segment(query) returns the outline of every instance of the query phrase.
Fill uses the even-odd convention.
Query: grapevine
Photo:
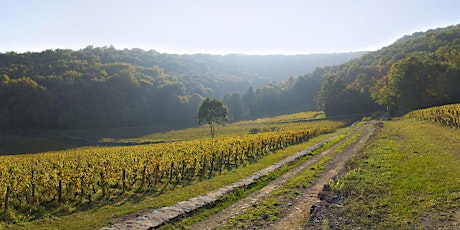
[[[451,105],[438,106],[425,109],[416,110],[409,113],[404,116],[404,118],[413,119],[421,121],[429,121],[439,125],[449,127],[456,128],[460,128],[460,104],[449,104]]]
[[[86,147],[61,151],[36,154],[28,154],[12,156],[0,156],[0,207],[7,211],[24,212],[29,209],[23,207],[35,207],[42,206],[46,208],[54,207],[64,203],[68,206],[77,207],[86,203],[94,204],[121,196],[139,193],[149,192],[158,194],[168,189],[173,189],[177,186],[185,186],[195,180],[202,180],[210,178],[227,170],[254,162],[273,151],[304,142],[315,136],[331,132],[344,123],[328,121],[319,121],[323,128],[315,126],[308,122],[284,125],[281,131],[241,135],[224,135],[213,139],[205,138],[186,141],[157,144],[130,146],[106,147]]]

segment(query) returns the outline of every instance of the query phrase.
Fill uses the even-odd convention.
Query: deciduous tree
[[[225,123],[228,120],[227,115],[228,111],[227,107],[223,104],[223,102],[217,99],[212,99],[208,98],[203,101],[203,102],[199,109],[198,114],[198,123],[200,124],[204,122],[205,122],[210,126],[211,136],[213,139],[215,135],[215,129],[216,125]]]

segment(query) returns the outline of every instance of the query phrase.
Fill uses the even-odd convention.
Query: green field
[[[359,227],[371,229],[454,229],[460,227],[460,130],[456,129],[443,127],[427,122],[407,120],[386,121],[383,128],[368,144],[363,152],[349,165],[352,169],[341,179],[331,182],[331,186],[335,192],[348,195],[346,201],[337,213],[342,223],[348,220],[347,228]],[[325,220],[325,223],[330,223],[334,220]]]

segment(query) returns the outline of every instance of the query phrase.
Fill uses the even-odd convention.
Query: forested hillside
[[[402,38],[390,46],[362,55],[363,52],[340,54],[296,55],[287,56],[279,55],[209,55],[205,54],[187,55],[166,54],[138,49],[117,50],[112,47],[95,48],[91,46],[81,50],[49,50],[38,53],[0,53],[0,127],[4,128],[71,128],[137,125],[163,125],[179,127],[196,125],[196,111],[205,97],[221,98],[229,109],[230,121],[309,110],[321,109],[329,116],[348,114],[365,114],[386,108],[392,115],[400,115],[415,109],[460,102],[460,25],[412,34]],[[316,68],[323,65],[329,66]]]
[[[325,73],[322,88],[317,98],[317,103],[320,109],[325,111],[327,115],[366,113],[385,108],[393,115],[402,115],[412,110],[445,104],[460,102],[460,25],[437,29],[415,33],[410,36],[405,36],[393,44],[380,50],[366,54],[345,64],[335,67],[321,68]]]
[[[0,54],[0,128],[71,128],[137,125],[172,125],[182,127],[196,124],[196,113],[200,104],[204,97],[222,98],[225,94],[249,92],[258,87],[312,71],[315,67],[343,63],[364,53],[301,55],[270,55],[266,56],[250,55],[209,55],[205,54],[187,55],[166,54],[138,49],[117,50],[113,47],[96,48],[89,46],[84,49],[76,51],[68,50],[48,50],[37,53],[20,53],[11,52]],[[255,114],[264,114],[264,109],[258,109],[255,103],[265,97],[256,90],[253,95],[247,98],[247,105],[251,107],[251,113],[243,113],[238,117],[246,117]],[[313,105],[313,101],[302,99],[303,104],[296,106],[302,110]],[[282,87],[294,87],[294,78],[290,78]],[[278,109],[283,109],[287,105],[279,105]]]

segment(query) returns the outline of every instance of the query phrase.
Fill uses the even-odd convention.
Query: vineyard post
[[[122,174],[122,190],[123,194],[125,192],[126,182],[126,171],[127,170],[123,169]]]
[[[230,165],[230,159],[232,151],[232,150],[230,147],[228,151],[228,156],[225,164],[228,165]]]
[[[6,189],[6,193],[4,202],[5,204],[4,211],[6,212],[8,210],[9,206],[9,198],[11,190],[10,186],[9,185]]]
[[[84,176],[81,176],[80,180],[81,179],[80,187],[81,185],[80,190],[81,191],[80,198],[80,202],[83,202],[84,190]]]
[[[182,165],[179,169],[179,164],[177,164],[177,168],[178,167],[176,171],[174,173],[175,177],[174,175],[175,179],[175,185],[176,185],[180,182],[180,178],[179,177],[181,174]]]
[[[202,161],[201,168],[201,172],[200,179],[203,179],[205,174],[206,162],[206,158],[203,154],[202,156],[202,160],[200,161]]]
[[[265,148],[265,146],[268,144],[263,140],[262,140],[260,149],[263,155],[265,153],[263,152]]]
[[[35,192],[36,186],[34,182],[34,171],[32,168],[31,179],[32,182],[31,187],[32,191],[31,192],[32,200],[31,198],[31,203],[34,204],[35,202]]]
[[[89,202],[91,203],[92,201],[92,193],[95,193],[95,188],[93,183],[91,183],[88,188],[89,191],[88,192],[87,197]]]
[[[36,201],[35,194],[36,186],[34,182],[32,182],[32,188],[31,186],[32,192],[32,198],[31,203],[34,204],[35,204],[35,199]]]
[[[169,177],[168,184],[170,184],[172,180],[173,176],[173,174],[174,162],[171,162],[171,165],[169,171]]]
[[[223,164],[224,166],[225,160],[225,154],[223,150],[221,153],[221,155],[219,165],[219,175],[221,175]]]
[[[193,163],[191,175],[191,179],[192,181],[195,176],[196,166],[196,164],[197,160],[195,156]]]
[[[234,163],[235,167],[237,167],[237,163],[238,153],[239,148],[237,146],[234,156]]]
[[[140,188],[142,190],[144,186],[146,175],[146,167],[148,166],[144,165],[142,173],[142,178]]]
[[[105,197],[105,183],[104,176],[104,172],[100,172],[101,181],[102,197]]]
[[[180,176],[180,180],[183,180],[185,176],[186,161],[184,160],[182,160],[182,163]]]
[[[58,202],[59,204],[62,203],[62,181],[63,180],[59,179],[58,184]]]
[[[233,158],[234,162],[235,167],[238,167],[238,152],[236,152],[234,156],[234,160]]]
[[[153,185],[154,187],[157,183],[158,181],[158,179],[159,163],[156,163],[155,168],[153,173],[154,177],[154,181]]]
[[[215,153],[212,153],[211,161],[210,163],[210,167],[209,178],[212,178],[214,169]]]

